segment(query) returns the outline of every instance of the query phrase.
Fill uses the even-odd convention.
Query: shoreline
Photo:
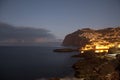
[[[88,54],[83,54],[73,55],[72,58],[81,58],[78,60],[72,65],[72,67],[74,70],[74,74],[71,78],[71,76],[64,77],[62,78],[54,77],[47,79],[43,78],[45,79],[36,79],[39,80],[109,80],[107,79],[112,80],[119,80],[120,78],[120,68],[119,70],[120,64],[120,55],[119,53],[116,57],[116,59],[110,59],[105,57],[101,57],[99,54],[99,56],[94,54],[95,53],[86,53]],[[81,59],[82,57],[82,61]]]

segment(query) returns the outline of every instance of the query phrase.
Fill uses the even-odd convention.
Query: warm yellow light
[[[120,44],[119,43],[118,48],[120,48]]]
[[[95,50],[95,53],[101,53],[106,52],[107,54],[108,50]]]
[[[81,53],[84,53],[84,51],[81,51]]]
[[[88,44],[84,47],[82,47],[81,51],[82,49],[81,53],[85,53],[83,52],[89,50],[94,50],[95,53],[101,53],[105,52],[108,53],[109,48],[114,47],[117,45],[117,48],[120,48],[120,44],[116,42],[117,43],[111,43],[104,40],[95,41],[94,39],[89,40],[93,43],[89,44]]]
[[[99,53],[99,50],[95,50],[95,53]]]
[[[83,48],[81,49],[83,50],[92,50],[93,49],[93,45],[87,45]]]
[[[109,49],[109,46],[100,45],[96,45],[95,49]]]
[[[105,52],[108,52],[108,50],[105,50]]]

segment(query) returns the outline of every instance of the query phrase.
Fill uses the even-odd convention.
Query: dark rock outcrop
[[[119,73],[120,75],[120,68],[119,70],[120,64],[120,55],[118,55],[116,59],[110,60],[109,60],[105,58],[96,57],[94,54],[90,53],[91,54],[87,53],[89,54],[81,54],[81,57],[85,58],[83,59],[85,60],[80,60],[76,62],[73,66],[73,67],[75,71],[75,77],[80,78],[85,78],[85,80],[119,80],[120,78]]]
[[[78,49],[66,48],[63,48],[59,49],[55,49],[52,51],[57,52],[69,52],[78,51]]]
[[[79,37],[80,32],[81,34],[83,33],[79,30],[71,34],[68,34],[65,38],[63,42],[63,46],[85,46],[89,41],[90,40],[84,37]]]

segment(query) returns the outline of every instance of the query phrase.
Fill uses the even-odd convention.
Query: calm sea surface
[[[76,60],[77,59],[71,58],[72,55],[77,54],[77,52],[69,53],[56,53],[52,50],[60,47],[52,47],[30,46],[8,46],[6,47],[4,46],[0,47],[0,70],[1,78],[0,80],[34,80],[40,78],[60,77],[62,77],[69,76],[73,74],[73,69],[71,68],[72,64],[74,64]]]

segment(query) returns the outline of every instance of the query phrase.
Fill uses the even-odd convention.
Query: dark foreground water
[[[7,47],[0,47],[0,73],[1,75],[0,80],[34,80],[40,78],[60,77],[69,76],[73,74],[73,69],[71,68],[72,64],[76,61],[75,59],[71,58],[71,55],[76,54],[75,52],[71,53],[57,53],[53,52],[53,49],[59,48],[57,47],[49,47],[31,46],[23,46],[25,47],[17,46],[18,47],[13,46],[9,46]]]

